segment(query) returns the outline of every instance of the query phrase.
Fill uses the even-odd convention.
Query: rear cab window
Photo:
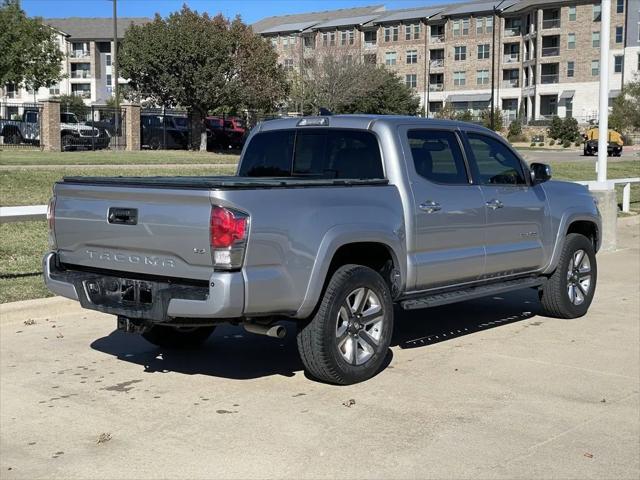
[[[384,173],[377,136],[368,131],[331,128],[313,128],[311,129],[299,129],[277,130],[258,133],[253,136],[246,149],[242,159],[239,175],[249,177],[307,177],[317,179],[384,179]]]

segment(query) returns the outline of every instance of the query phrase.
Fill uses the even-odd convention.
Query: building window
[[[599,60],[592,60],[591,63],[591,75],[594,76],[599,76]]]
[[[476,18],[476,34],[483,34],[484,32],[484,17],[480,17]]]
[[[396,65],[396,52],[386,52],[385,55],[385,65]]]
[[[59,84],[53,84],[49,89],[49,94],[52,95],[60,95],[60,88]]]
[[[477,85],[485,85],[489,84],[489,70],[484,69],[486,70],[478,70],[476,76]]]
[[[571,78],[574,77],[575,69],[575,62],[573,61],[568,61],[567,64],[567,77]]]
[[[600,46],[600,32],[598,31],[596,32],[592,32],[592,47],[595,48],[599,48]]]
[[[466,83],[466,72],[462,71],[455,71],[457,72],[453,72],[454,85],[457,86],[464,86]]]
[[[570,49],[575,49],[576,45],[576,34],[574,33],[569,33],[567,39],[567,48]]]
[[[365,31],[364,34],[364,40],[366,45],[375,45],[377,42],[377,32],[375,31]]]
[[[637,70],[640,70],[640,52],[638,55]]]
[[[488,16],[486,17],[478,17],[476,20],[476,34],[492,33],[493,29],[493,16]]]
[[[598,22],[601,21],[601,4],[594,4],[592,7],[592,18],[594,22]]]
[[[421,28],[420,24],[410,24],[405,26],[405,40],[419,39],[420,37],[420,28]]]
[[[346,44],[347,46],[348,36],[348,32],[346,31],[342,31],[341,34],[341,45],[345,46]]]
[[[569,6],[568,9],[568,17],[569,21],[575,21],[576,19],[576,6]]]
[[[285,59],[284,62],[284,70],[288,72],[290,72],[294,70],[294,63],[293,59]]]
[[[485,18],[485,22],[486,28],[485,33],[492,33],[493,31],[493,17],[491,16],[489,16]]]
[[[405,83],[407,87],[412,88],[417,88],[417,75],[415,74],[409,74],[405,75]]]
[[[623,61],[624,57],[620,55],[621,56],[614,56],[614,73],[622,73],[623,69]]]
[[[468,35],[469,33],[470,19],[468,18],[463,18],[462,21],[462,35]]]
[[[112,76],[111,74],[107,74],[106,77],[106,86],[112,86]]]
[[[406,53],[406,63],[409,64],[417,64],[418,62],[418,54],[417,50],[407,50]]]
[[[469,31],[469,27],[470,19],[468,18],[464,18],[462,19],[458,19],[453,21],[453,35],[456,36],[464,35],[468,35]]]
[[[490,44],[480,44],[478,45],[477,58],[480,59],[488,59],[490,56]]]
[[[616,26],[615,33],[615,43],[619,44],[623,42],[623,27],[621,26]]]
[[[624,8],[625,0],[617,0],[616,3],[616,13],[624,13]]]
[[[393,27],[386,27],[384,33],[385,31],[385,42],[396,41],[398,41],[399,29],[398,25]]]
[[[289,38],[290,37],[286,36],[284,37],[283,38],[283,47],[288,47],[289,45]]]
[[[271,40],[271,44],[273,47],[277,47],[278,43],[278,37],[271,37],[270,42]],[[109,59],[110,62],[110,55],[107,55],[107,56]]]
[[[455,47],[454,48],[454,59],[457,61],[461,61],[466,60],[466,46],[457,46]]]
[[[329,33],[325,32],[323,33],[322,34],[322,45],[324,46],[328,46],[328,34]]]
[[[331,46],[335,46],[336,44],[336,33],[334,32],[330,32],[329,37],[329,45]]]
[[[111,58],[111,54],[106,54],[105,57],[105,62],[106,66],[111,66],[112,64]]]

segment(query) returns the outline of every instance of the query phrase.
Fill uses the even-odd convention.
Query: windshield
[[[182,128],[188,128],[188,118],[184,117],[174,117],[174,122],[177,127]]]
[[[79,123],[75,114],[73,113],[61,113],[61,114],[60,118],[62,123]]]

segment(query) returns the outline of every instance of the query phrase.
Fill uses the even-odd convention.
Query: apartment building
[[[45,19],[44,23],[52,27],[60,49],[64,55],[62,71],[65,76],[58,84],[48,88],[41,88],[37,92],[14,88],[10,85],[5,87],[0,99],[9,110],[12,104],[39,101],[53,96],[64,95],[76,95],[82,98],[86,104],[104,104],[112,95],[116,80],[113,73],[112,61],[113,37],[113,24],[111,18],[57,18],[55,19]],[[122,39],[127,28],[133,24],[140,25],[151,20],[146,18],[119,18],[118,23],[118,39]],[[119,83],[126,83],[126,79],[118,78]]]
[[[270,40],[277,51],[282,65],[288,70],[304,70],[304,59],[330,49],[344,50],[347,55],[359,55],[363,61],[384,65],[397,72],[420,97],[424,113],[431,116],[448,104],[458,111],[470,110],[476,116],[491,104],[493,77],[495,105],[511,120],[521,111],[528,120],[535,120],[555,116],[573,116],[582,122],[598,118],[600,29],[601,7],[599,0],[482,0],[478,1],[399,10],[386,10],[381,4],[370,7],[267,18],[253,25],[254,30]],[[610,99],[618,95],[624,82],[637,75],[640,65],[639,0],[612,0],[609,69]]]

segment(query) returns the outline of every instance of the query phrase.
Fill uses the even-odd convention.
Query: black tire
[[[142,334],[143,338],[149,342],[159,347],[181,349],[195,348],[203,344],[209,337],[216,327],[212,326],[187,328],[188,327],[178,327],[155,325]]]
[[[66,134],[62,136],[61,140],[62,146],[62,150],[65,151],[71,150],[73,147],[73,136],[71,135],[66,135]]]
[[[540,291],[540,298],[544,316],[568,319],[580,317],[586,314],[594,296],[597,282],[597,266],[594,246],[590,239],[580,234],[573,233],[566,236],[557,268]],[[571,279],[569,269],[571,262],[581,250],[588,257],[589,267],[590,283],[586,292],[577,285],[578,281],[573,268]],[[570,283],[575,285],[573,292],[577,291],[578,298],[581,294],[584,300],[578,304],[570,299]],[[578,277],[586,280],[587,273],[586,271]]]
[[[297,338],[298,349],[303,363],[308,373],[314,378],[325,382],[343,385],[354,384],[368,379],[377,374],[384,362],[390,344],[393,328],[393,304],[389,288],[381,276],[370,268],[358,265],[345,265],[338,269],[331,278],[325,290],[316,313],[300,326]],[[358,292],[362,292],[363,301],[357,302]],[[350,355],[355,344],[356,356]],[[343,329],[344,333],[339,336],[338,332]],[[382,308],[376,313],[377,305]],[[348,362],[345,355],[351,357]],[[371,323],[366,322],[367,317]]]

